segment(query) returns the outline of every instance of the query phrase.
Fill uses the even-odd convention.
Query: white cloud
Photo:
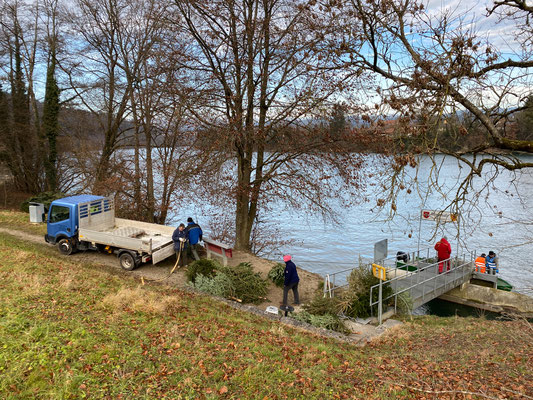
[[[488,15],[488,9],[493,8],[494,2],[486,0],[481,1],[463,0],[453,0],[449,1],[441,0],[429,0],[426,4],[426,11],[430,17],[436,17],[441,16],[447,13],[450,20],[457,25],[462,24],[464,28],[469,28],[480,38],[485,38],[495,47],[501,52],[508,55],[516,54],[520,52],[520,47],[515,38],[518,31],[514,21],[509,19],[501,20],[496,14]]]

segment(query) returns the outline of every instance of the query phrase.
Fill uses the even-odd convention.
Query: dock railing
[[[323,292],[324,296],[334,297],[335,291],[348,286],[348,277],[354,269],[363,267],[370,269],[372,262],[363,262],[359,261],[355,263],[355,267],[353,267],[327,274],[324,279]],[[379,263],[387,269],[395,269],[405,264],[410,265],[427,262],[433,258],[429,255],[434,253],[434,249],[430,247],[406,253],[408,261],[405,263],[399,260],[397,255],[390,256],[382,260],[376,260],[375,262]]]
[[[380,300],[375,294],[379,288],[379,284],[372,286],[370,290],[370,302],[371,312],[373,313],[376,306],[380,309],[392,299],[394,299],[394,309],[397,313],[398,303],[398,297],[404,293],[408,293],[411,301],[413,309],[439,296],[469,280],[475,268],[473,260],[474,253],[467,253],[441,262],[440,263],[444,263],[442,273],[439,273],[439,263],[438,261],[426,265],[413,271],[403,270],[401,274],[395,272],[395,276],[383,282],[383,286],[391,286],[394,292]],[[450,270],[446,270],[446,262],[450,263]]]

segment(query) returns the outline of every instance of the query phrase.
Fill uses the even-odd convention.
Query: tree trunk
[[[156,222],[155,211],[154,179],[153,172],[152,147],[152,132],[151,117],[150,112],[145,112],[145,122],[144,129],[146,144],[145,142],[146,156],[146,168],[147,192],[146,196],[147,200],[147,217],[150,222]]]
[[[137,209],[142,208],[141,184],[140,173],[140,153],[139,128],[137,119],[134,116],[135,122],[135,128],[134,133],[135,137],[134,160],[134,201]]]
[[[139,134],[140,122],[137,112],[135,93],[133,89],[130,94],[131,98],[131,105],[132,115],[134,123],[134,166],[134,181],[133,185],[134,197],[134,203],[137,209],[142,209],[141,183],[140,174],[140,143],[139,139],[140,133]]]
[[[249,251],[251,247],[250,244],[250,235],[255,215],[251,218],[249,211],[250,211],[250,206],[249,202],[251,169],[251,161],[243,155],[239,153],[238,158],[238,178],[236,198],[236,237],[235,248],[239,250]]]
[[[108,179],[110,167],[110,160],[112,155],[114,151],[113,146],[107,134],[106,135],[105,142],[102,151],[96,170],[96,180],[94,186],[94,190],[95,194],[104,195],[108,194],[108,189],[105,184],[106,180]]]

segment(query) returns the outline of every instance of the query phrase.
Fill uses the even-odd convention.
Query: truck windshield
[[[67,207],[60,206],[54,205],[51,210],[49,220],[50,223],[54,223],[63,221],[69,219],[69,208]]]

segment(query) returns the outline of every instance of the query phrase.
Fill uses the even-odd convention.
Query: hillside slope
[[[6,399],[107,398],[111,399],[212,398],[271,399],[294,398],[317,399],[344,398],[378,399],[389,398],[512,398],[521,399],[533,396],[532,347],[533,331],[526,321],[490,321],[478,319],[423,317],[414,320],[367,347],[361,348],[308,334],[255,315],[240,312],[216,300],[167,286],[142,286],[130,275],[110,273],[98,266],[59,256],[54,248],[28,242],[0,232],[0,351],[0,397]]]

